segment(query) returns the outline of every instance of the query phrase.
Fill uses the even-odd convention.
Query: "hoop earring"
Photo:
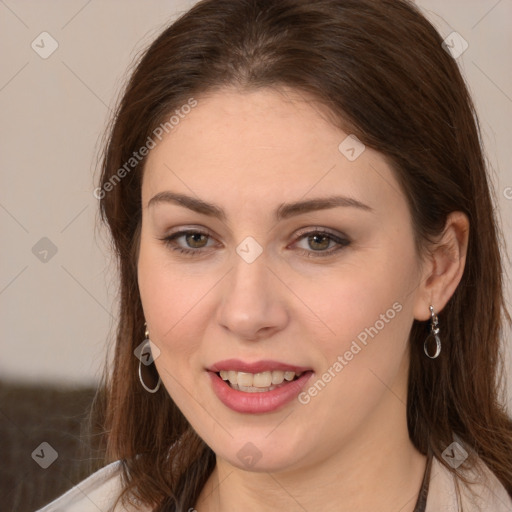
[[[441,351],[441,341],[438,335],[440,330],[438,326],[438,317],[435,313],[432,305],[429,306],[431,315],[430,326],[430,333],[425,340],[424,345],[424,352],[429,358],[434,359],[438,357]],[[431,339],[434,339],[436,343],[436,349],[435,354],[431,356],[428,351],[427,346]]]
[[[158,380],[155,386],[155,380],[154,373],[152,376],[150,370],[149,365],[154,363],[151,350],[151,343],[149,337],[149,332],[147,328],[147,324],[145,322],[145,340],[144,340],[140,350],[138,370],[139,379],[144,389],[150,393],[156,393],[160,387],[161,381],[155,366],[155,371],[158,376]],[[146,356],[148,363],[144,363],[144,372],[146,375],[146,379],[149,378],[153,387],[151,387],[146,384],[142,375],[143,371],[142,364],[142,356]]]

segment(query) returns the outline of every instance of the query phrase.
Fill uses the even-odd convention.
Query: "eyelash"
[[[322,237],[326,237],[338,244],[338,248],[331,249],[324,251],[311,251],[303,249],[300,250],[300,254],[309,257],[317,258],[318,257],[327,257],[337,252],[350,245],[351,242],[346,238],[342,238],[322,229],[311,230],[299,234],[294,243],[310,236],[319,235]],[[212,238],[208,233],[198,230],[182,230],[164,238],[159,238],[163,243],[172,250],[191,257],[198,256],[206,251],[201,248],[197,249],[189,249],[181,247],[177,247],[175,244],[175,240],[184,236],[193,234],[204,235],[210,238]]]

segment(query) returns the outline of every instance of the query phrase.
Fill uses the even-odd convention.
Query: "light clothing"
[[[99,470],[81,482],[57,499],[36,512],[106,512],[121,492],[120,472],[121,462],[116,461]],[[459,486],[462,494],[463,512],[512,512],[512,500],[503,486],[496,477],[480,460],[483,474],[478,474],[475,469],[471,474],[476,483],[472,487],[476,497],[473,496],[465,484],[461,481]],[[433,456],[425,512],[459,512],[460,508],[455,485],[455,479],[451,472]],[[152,512],[150,508],[140,506],[136,507],[124,508],[119,503],[114,512]]]
[[[430,478],[430,487],[425,512],[458,512],[462,510],[466,512],[512,512],[512,499],[502,484],[481,459],[477,458],[480,468],[480,472],[475,468],[464,473],[473,484],[467,485],[459,479],[458,484],[461,495],[460,502],[457,495],[454,475],[434,457]]]
[[[121,461],[115,461],[100,469],[82,481],[55,500],[36,512],[107,512],[113,504],[122,491],[121,478]],[[140,506],[127,508],[118,503],[114,512],[152,512],[150,508]]]

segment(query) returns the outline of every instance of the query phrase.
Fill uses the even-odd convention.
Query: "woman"
[[[113,369],[105,371],[105,396],[97,395],[96,412],[105,411],[106,466],[50,506],[71,509],[178,511],[298,510],[412,512],[512,510],[512,422],[500,400],[500,333],[508,317],[503,296],[498,232],[471,99],[453,57],[444,49],[441,37],[413,4],[402,0],[203,0],[164,31],[144,54],[129,82],[118,109],[105,150],[101,180],[95,192],[120,262],[121,302]]]

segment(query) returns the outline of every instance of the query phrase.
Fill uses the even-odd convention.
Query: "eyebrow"
[[[364,211],[374,212],[373,208],[353,198],[344,196],[327,196],[329,197],[315,198],[307,200],[281,204],[275,211],[275,216],[276,220],[282,220],[293,216],[310,212],[338,207],[351,207],[360,209]],[[197,198],[183,194],[169,191],[164,191],[157,194],[150,199],[147,205],[148,208],[161,203],[170,203],[182,206],[201,214],[217,218],[226,222],[227,216],[224,210],[218,206]]]

